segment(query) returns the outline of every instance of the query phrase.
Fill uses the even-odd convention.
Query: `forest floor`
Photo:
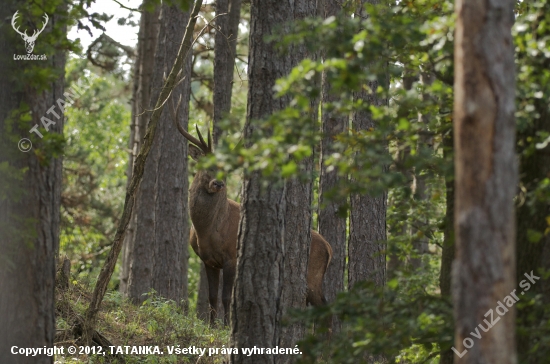
[[[150,294],[142,305],[133,304],[118,292],[108,292],[102,304],[99,315],[97,331],[114,345],[106,349],[99,347],[92,348],[81,346],[74,338],[75,316],[83,317],[91,299],[91,289],[76,281],[71,281],[67,289],[56,288],[56,326],[55,347],[63,347],[64,355],[55,355],[55,363],[190,363],[222,363],[226,356],[221,354],[221,349],[229,346],[229,330],[220,326],[211,328],[194,314],[186,314],[184,309],[174,302]],[[212,348],[220,348],[217,355],[208,351]],[[138,354],[149,351],[159,350],[153,354]],[[76,348],[76,354],[68,353]],[[203,355],[198,354],[202,348]]]

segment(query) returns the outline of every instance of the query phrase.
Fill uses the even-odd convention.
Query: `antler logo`
[[[48,22],[49,18],[47,14],[44,14],[44,24],[40,30],[35,30],[31,36],[27,35],[27,30],[24,32],[19,31],[19,27],[16,28],[15,22],[18,16],[18,10],[13,16],[11,24],[13,28],[17,33],[21,35],[25,43],[26,50],[28,54],[32,53],[34,48],[36,39],[42,32],[45,28]]]

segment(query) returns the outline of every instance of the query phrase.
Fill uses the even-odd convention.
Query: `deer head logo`
[[[26,50],[28,54],[32,53],[38,35],[40,35],[45,28],[48,22],[49,18],[47,14],[44,14],[44,24],[40,30],[35,30],[31,36],[27,35],[27,30],[24,32],[19,31],[19,27],[16,28],[15,22],[18,16],[18,11],[12,16],[12,21],[11,23],[13,28],[17,33],[21,35],[25,43]]]

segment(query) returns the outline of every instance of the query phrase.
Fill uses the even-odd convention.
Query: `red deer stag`
[[[210,324],[214,323],[218,298],[219,270],[223,269],[223,279],[222,300],[224,308],[224,324],[227,326],[230,301],[236,268],[238,231],[240,216],[240,205],[236,202],[228,199],[225,183],[215,178],[217,172],[212,169],[202,169],[197,171],[190,188],[189,203],[190,215],[193,226],[190,233],[190,244],[195,252],[205,264],[208,282],[210,313]],[[328,242],[317,232],[312,231],[312,237],[309,260],[307,271],[307,304],[321,305],[326,302],[322,289],[323,278],[332,256],[332,249]],[[197,126],[198,140],[181,127],[176,121],[176,126],[180,132],[189,142],[189,154],[195,161],[207,154],[212,153],[212,145],[210,132],[206,143]]]

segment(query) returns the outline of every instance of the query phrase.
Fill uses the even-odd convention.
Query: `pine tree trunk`
[[[55,333],[55,304],[54,299],[55,263],[59,247],[60,209],[62,174],[62,156],[54,154],[45,141],[46,135],[51,138],[49,143],[55,143],[54,135],[61,136],[63,132],[63,113],[56,100],[64,100],[64,78],[65,56],[61,46],[52,41],[51,34],[53,25],[61,38],[66,36],[66,28],[61,21],[66,15],[66,5],[62,5],[49,14],[49,23],[33,49],[35,54],[47,54],[48,61],[13,61],[13,54],[26,54],[23,40],[13,31],[0,32],[0,48],[4,50],[0,58],[0,66],[3,74],[0,78],[0,164],[2,184],[0,195],[0,315],[0,363],[52,363],[54,358],[43,355],[36,356],[12,355],[12,346],[28,348],[52,347]],[[15,12],[19,11],[20,21],[31,20],[41,23],[42,10],[21,1],[10,1],[0,7],[0,18],[11,19]],[[21,78],[32,69],[49,75],[53,71],[60,73],[39,92],[35,84],[21,84]],[[29,138],[33,144],[30,151],[28,142],[19,145],[25,152],[18,150],[18,141],[22,138]],[[48,132],[43,129],[42,118],[50,119],[54,123],[48,126]],[[29,131],[34,125],[38,125],[43,138]],[[43,45],[47,44],[52,53],[47,53]],[[52,108],[58,117],[46,112]]]
[[[214,106],[213,127],[213,141],[215,146],[222,135],[220,123],[224,116],[230,112],[237,39],[240,16],[241,0],[216,0],[216,14],[227,14],[216,17],[216,25],[214,67],[214,83],[213,102]],[[201,264],[199,283],[199,290],[197,298],[197,316],[205,320],[209,319],[208,284],[204,264]],[[219,299],[217,313],[219,319],[222,320],[224,315],[222,299]],[[220,284],[218,297],[222,297],[222,291],[223,273],[220,269],[220,276],[219,280]]]
[[[132,121],[131,125],[129,162],[127,174],[129,184],[132,176],[133,164],[135,158],[139,152],[146,127],[147,120],[150,115],[147,111],[151,97],[151,78],[158,34],[160,6],[157,6],[153,12],[143,12],[141,16],[140,25],[138,36],[137,55],[134,67],[134,85],[132,107]],[[133,256],[133,250],[137,220],[136,211],[135,209],[132,214],[123,245],[119,291],[128,295],[128,283],[130,272],[130,267]]]
[[[514,1],[484,2],[469,0],[456,1],[455,64],[454,137],[455,141],[455,226],[456,259],[453,264],[453,293],[455,324],[455,350],[462,356],[460,363],[517,363],[514,338],[515,326],[515,310],[511,293],[515,288],[515,233],[514,198],[518,176],[515,158],[515,81],[514,46],[511,34],[511,28],[514,21]],[[472,338],[470,333],[486,320],[490,321],[490,309],[500,319],[497,326],[483,333],[481,339]],[[501,300],[507,302],[507,311],[500,317],[497,306]],[[455,362],[459,362],[459,358],[455,356]]]
[[[241,0],[216,0],[216,15],[225,14],[216,18],[216,24],[217,28],[215,36],[214,73],[214,90],[213,94],[214,112],[214,117],[213,138],[215,145],[221,136],[220,122],[224,116],[230,112],[236,51],[238,28],[240,18]]]
[[[177,114],[179,123],[186,129],[188,120],[190,89],[190,77],[186,77],[174,90],[159,121],[159,126],[147,161],[136,204],[137,222],[128,289],[130,297],[136,302],[141,302],[146,298],[142,295],[153,289],[160,295],[187,306],[187,272],[189,227],[187,213],[188,188],[187,169],[187,143],[176,132],[172,112],[181,96],[182,102]],[[161,20],[155,56],[155,63],[152,81],[152,101],[157,99],[163,83],[163,77],[168,74],[175,60],[184,31],[183,24],[187,23],[189,14],[181,11],[178,7],[163,5],[161,11]],[[190,75],[191,57],[187,57],[184,62],[183,75]]]
[[[257,363],[257,357],[243,354],[240,348],[272,348],[277,345],[281,312],[280,301],[284,275],[284,233],[285,197],[282,179],[272,176],[268,182],[262,177],[260,172],[245,172],[238,242],[238,256],[235,282],[231,307],[231,347],[239,348],[239,353],[230,355],[230,363]],[[292,18],[293,10],[288,3],[275,0],[264,1],[252,0],[251,4],[248,76],[249,82],[247,120],[244,131],[245,142],[249,145],[251,136],[257,126],[258,121],[265,118],[288,105],[288,97],[274,99],[273,88],[275,80],[290,72],[291,64],[275,47],[275,43],[264,41],[266,36],[273,35],[276,28]],[[274,355],[262,355],[262,363],[274,363],[275,359]]]
[[[284,250],[284,283],[281,295],[281,313],[284,321],[290,309],[306,309],[307,287],[307,272],[311,242],[312,212],[311,208],[313,195],[312,181],[313,177],[313,157],[309,157],[298,163],[300,173],[307,178],[291,177],[285,181],[285,211]],[[280,327],[278,346],[287,348],[294,347],[299,340],[303,339],[305,332],[305,326],[301,322],[290,325],[285,324]],[[299,0],[292,3],[292,19],[299,21],[307,17],[315,17],[319,11],[316,0]],[[295,67],[305,58],[315,59],[315,54],[310,54],[302,44],[291,48],[288,55],[290,63],[288,67]],[[318,116],[319,99],[311,99],[310,104],[310,127],[314,131]],[[278,355],[274,358],[276,363],[289,363],[293,361],[293,355]]]
[[[336,101],[336,96],[331,93],[331,86],[326,77],[326,73],[323,73],[322,84],[322,111],[321,130],[324,136],[321,140],[319,190],[319,206],[318,219],[319,233],[332,245],[333,255],[326,273],[323,288],[327,302],[333,302],[339,292],[344,291],[344,279],[346,252],[346,217],[338,213],[344,202],[332,200],[326,197],[326,193],[337,187],[344,177],[340,177],[336,169],[328,171],[325,162],[334,152],[333,144],[335,136],[346,132],[348,127],[348,117],[333,112],[324,104]],[[337,15],[342,10],[341,3],[335,0],[327,0],[324,5],[322,17],[326,18]],[[332,325],[333,333],[339,331],[340,321],[334,315]]]
[[[454,178],[451,176],[446,176],[445,182],[446,190],[446,211],[445,215],[444,240],[442,250],[440,276],[439,280],[440,284],[441,296],[446,299],[451,300],[451,274],[452,264],[454,257],[455,246],[454,241],[454,190]],[[446,160],[453,157],[453,137],[451,131],[449,136],[443,136],[444,155]],[[453,364],[454,352],[450,349],[446,350],[441,350],[440,355],[440,360],[439,364]]]
[[[550,248],[550,234],[543,235],[548,226],[549,204],[537,196],[535,201],[525,201],[526,196],[522,196],[517,212],[517,242],[516,246],[517,260],[517,277],[518,283],[526,278],[523,274],[532,272],[541,278],[533,287],[534,292],[542,294],[544,303],[550,303],[550,292],[548,288],[550,280],[545,280],[540,273],[540,269],[547,271],[550,267],[550,261],[548,255]],[[540,149],[535,149],[530,151],[520,150],[520,167],[521,185],[528,193],[532,193],[540,182],[550,175],[550,146]],[[531,138],[536,141],[537,134],[550,131],[550,115],[547,100],[538,99],[533,103],[540,116],[531,120],[532,124],[521,131],[518,136],[523,142],[518,144],[525,146],[531,146],[531,142],[526,139]],[[518,351],[520,362],[529,362],[529,352],[536,343],[533,339],[532,333],[530,329],[523,335],[518,335]],[[528,325],[528,317],[531,313],[531,309],[527,306],[526,310],[518,310],[518,322],[523,326]],[[537,237],[537,233],[542,235]]]
[[[411,229],[411,236],[413,240],[413,248],[418,256],[411,259],[411,267],[415,270],[423,271],[422,270],[425,263],[424,256],[429,253],[429,243],[428,239],[424,234],[418,235],[419,230],[413,226]],[[426,176],[423,174],[415,171],[414,178],[414,198],[420,201],[425,201],[429,200],[428,190],[427,189]],[[417,145],[417,151],[428,146],[432,149],[434,144],[433,137],[421,133]],[[428,72],[420,72],[419,82],[426,87],[431,85],[435,79],[434,75]],[[433,115],[428,114],[419,114],[418,119],[418,123],[424,124],[428,125]],[[421,224],[428,225],[428,217],[424,217],[421,219]],[[427,94],[423,93],[421,98],[425,99],[429,97]]]
[[[399,243],[392,243],[387,245],[387,255],[389,255],[386,266],[387,270],[387,279],[392,279],[397,277],[397,272],[405,268],[405,261],[398,259],[400,258],[399,249],[400,251]],[[410,146],[405,142],[403,145],[398,147],[394,158],[397,165],[402,165],[410,158],[411,150]],[[418,81],[419,77],[416,73],[409,71],[403,75],[402,80],[404,90],[408,91],[412,89],[414,82]],[[403,174],[406,179],[406,184],[412,188],[414,183],[414,179],[412,171],[410,168],[405,168]],[[407,221],[403,221],[401,232],[402,235],[410,235],[410,227]]]
[[[350,235],[348,249],[348,282],[350,289],[357,282],[366,280],[371,281],[380,286],[385,285],[386,265],[385,251],[386,231],[386,224],[387,192],[377,196],[352,194],[350,201]],[[361,111],[356,111],[352,118],[352,126],[355,131],[367,130],[376,126],[369,112]],[[363,100],[368,104],[378,106],[384,105],[388,101],[373,94],[369,94],[365,89],[355,93],[354,98]],[[363,4],[368,3],[375,4],[379,1],[369,0],[362,0],[360,8],[357,12],[359,16],[364,17]],[[378,81],[370,81],[368,85],[371,90],[376,90],[378,86]]]

